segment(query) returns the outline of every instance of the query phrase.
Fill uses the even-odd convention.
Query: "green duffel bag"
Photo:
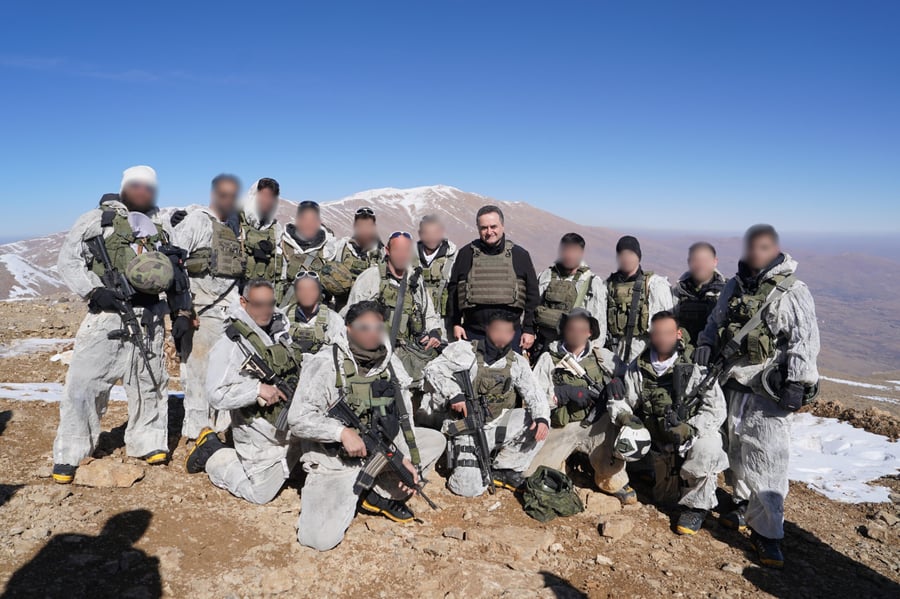
[[[526,479],[523,495],[523,503],[525,512],[533,518],[541,522],[546,522],[560,516],[571,516],[584,511],[584,506],[579,496],[575,493],[572,482],[566,474],[558,470],[541,465],[531,476]]]

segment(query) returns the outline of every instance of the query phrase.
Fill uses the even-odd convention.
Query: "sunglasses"
[[[412,238],[411,234],[409,232],[403,231],[396,231],[392,233],[391,233],[388,240],[392,240],[401,236],[406,238],[407,239],[411,240]]]
[[[363,333],[380,331],[384,328],[382,324],[354,323],[353,323],[350,327],[354,330]]]
[[[302,270],[297,273],[295,277],[295,281],[307,278],[318,280],[320,278],[318,273],[314,271],[308,271]]]
[[[374,209],[373,209],[369,207],[362,207],[358,209],[357,209],[355,213],[357,215],[363,215],[374,216],[375,214]]]

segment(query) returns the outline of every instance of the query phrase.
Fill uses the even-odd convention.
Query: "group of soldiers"
[[[168,463],[166,370],[163,357],[166,314],[181,361],[185,413],[182,434],[191,446],[185,469],[254,504],[272,501],[299,463],[305,475],[297,536],[301,544],[325,551],[340,543],[357,510],[404,522],[414,518],[407,500],[423,492],[424,476],[445,455],[448,490],[467,498],[500,488],[518,491],[538,466],[559,468],[579,453],[589,461],[597,487],[626,504],[638,501],[628,478],[643,475],[653,481],[653,499],[681,505],[675,531],[694,535],[717,504],[718,475],[724,471],[732,493],[732,509],[719,511],[721,523],[747,530],[763,565],[781,567],[791,414],[816,396],[819,341],[813,299],[771,225],[756,225],[747,231],[737,274],[727,280],[719,273],[715,247],[703,241],[689,247],[688,270],[672,288],[665,277],[643,269],[640,242],[628,235],[616,243],[617,270],[604,280],[584,263],[585,239],[575,232],[561,237],[557,262],[537,275],[528,251],[505,236],[503,211],[488,204],[475,214],[478,238],[459,249],[447,239],[438,216],[423,217],[417,235],[397,230],[381,241],[372,207],[355,211],[352,236],[336,240],[315,202],[300,202],[294,222],[283,227],[275,218],[281,189],[273,178],[258,179],[239,201],[239,179],[225,174],[213,179],[209,206],[162,217],[156,208],[157,174],[148,166],[127,168],[118,194],[108,194],[70,230],[59,256],[59,273],[71,289],[87,300],[89,311],[77,334],[53,453],[55,481],[71,483],[80,462],[94,453],[111,387],[121,379],[128,397],[127,454],[153,464]]]

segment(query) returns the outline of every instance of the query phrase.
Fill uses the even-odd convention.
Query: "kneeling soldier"
[[[298,523],[298,539],[301,544],[322,551],[328,550],[340,543],[360,504],[361,510],[383,515],[397,522],[409,522],[415,517],[406,504],[418,484],[420,473],[427,469],[439,458],[445,447],[445,440],[438,431],[412,427],[410,416],[412,408],[408,388],[411,381],[398,359],[393,354],[385,336],[383,307],[376,301],[364,301],[349,307],[345,318],[347,336],[336,339],[334,345],[307,359],[289,415],[290,431],[305,442],[303,464],[308,476],[302,492],[302,507]],[[403,454],[402,465],[411,484],[403,484],[397,471],[371,469],[381,461],[386,468],[397,454]],[[396,449],[390,456],[373,454],[370,441],[374,434],[381,443]],[[341,413],[349,410],[362,428],[347,425]]]
[[[549,407],[546,395],[540,391],[526,359],[511,348],[518,322],[517,316],[507,311],[496,311],[487,318],[486,338],[480,341],[461,340],[448,345],[441,355],[425,367],[425,378],[435,390],[431,397],[432,410],[448,408],[463,418],[445,421],[443,429],[451,437],[449,461],[453,464],[453,471],[448,480],[448,488],[454,493],[465,496],[478,496],[488,489],[492,492],[497,485],[516,491],[524,482],[523,474],[548,436]]]
[[[634,490],[628,484],[628,478],[619,460],[611,458],[617,431],[606,410],[606,396],[613,390],[606,387],[611,383],[619,390],[623,387],[620,379],[612,379],[615,358],[611,351],[592,344],[602,335],[599,321],[584,308],[576,308],[563,316],[559,326],[562,340],[551,342],[546,353],[542,354],[534,368],[535,377],[542,392],[552,399],[551,430],[547,441],[532,463],[529,472],[533,472],[540,464],[559,469],[573,452],[582,452],[588,455],[595,474],[595,482],[601,491],[616,496],[624,505],[637,502]]]
[[[680,534],[692,535],[699,531],[709,510],[716,505],[717,475],[729,466],[720,431],[726,415],[723,393],[715,380],[704,376],[699,366],[693,365],[684,353],[681,331],[673,314],[663,310],[651,318],[650,345],[629,367],[625,376],[626,395],[621,399],[611,399],[607,407],[614,422],[624,429],[639,429],[645,427],[649,431],[656,473],[655,499],[667,501],[669,484],[677,487],[678,503],[684,508],[677,522],[676,530]],[[633,457],[623,453],[618,443],[617,450],[626,461]],[[678,472],[680,480],[670,477],[674,472]]]
[[[234,449],[224,446],[211,428],[204,428],[185,463],[189,473],[206,471],[212,483],[252,503],[263,504],[273,500],[299,458],[299,444],[291,441],[287,432],[286,413],[298,372],[298,365],[294,358],[286,317],[276,309],[274,284],[265,280],[254,280],[247,283],[238,304],[232,308],[224,335],[213,347],[210,357],[206,389],[212,408],[231,411]]]

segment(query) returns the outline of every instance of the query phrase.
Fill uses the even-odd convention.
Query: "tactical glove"
[[[793,412],[799,409],[803,404],[805,389],[802,383],[788,381],[782,388],[780,395],[780,400],[778,405],[784,410]]]
[[[607,401],[618,401],[623,400],[626,394],[625,386],[623,382],[620,378],[617,377],[610,380],[605,387],[604,391],[606,395]]]
[[[571,385],[559,385],[555,387],[555,394],[557,399],[557,403],[560,407],[568,405],[578,409],[585,408],[593,402],[594,398],[590,392],[590,388]]]
[[[691,438],[694,436],[695,432],[692,426],[686,423],[680,423],[676,425],[667,428],[664,434],[667,439],[677,448],[681,446]]]
[[[698,345],[695,350],[693,356],[694,363],[702,367],[708,367],[711,358],[712,348],[707,345]]]
[[[102,287],[98,287],[93,290],[89,297],[89,301],[88,305],[89,309],[92,313],[99,313],[103,311],[108,311],[121,312],[124,307],[122,296],[118,292]]]
[[[173,228],[177,226],[181,222],[182,222],[187,215],[188,214],[186,210],[177,210],[172,213],[170,219],[170,223]]]

